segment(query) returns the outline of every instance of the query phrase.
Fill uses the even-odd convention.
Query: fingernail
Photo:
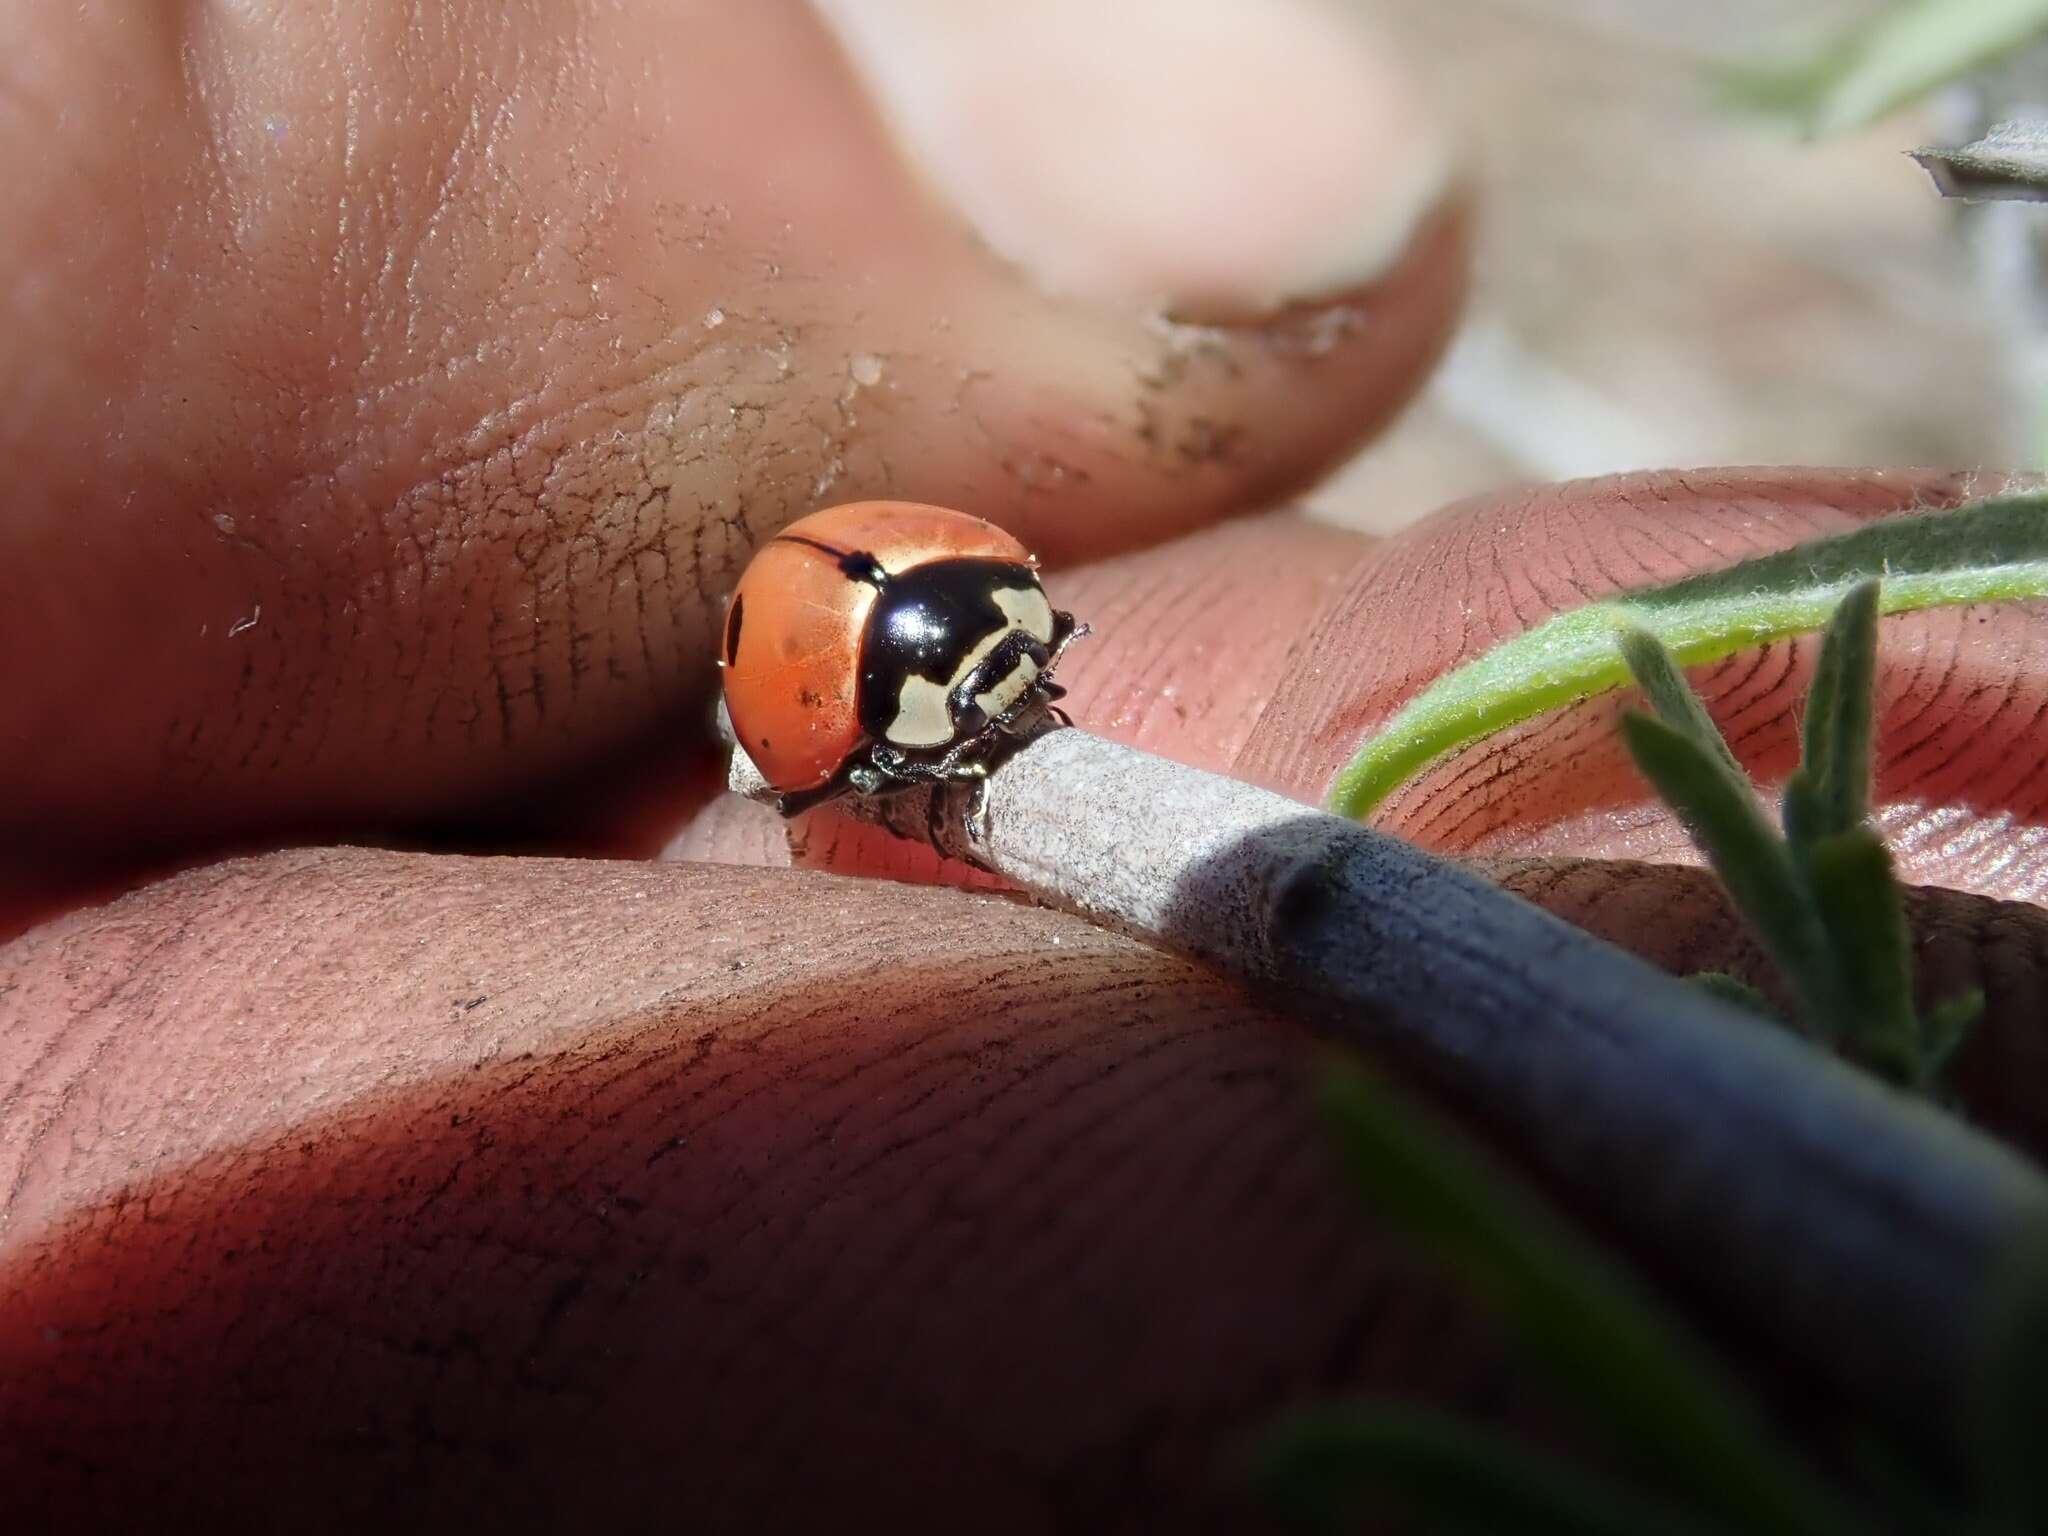
[[[1442,199],[1453,171],[1450,145],[1406,73],[1359,17],[1357,0],[946,0],[815,0],[909,159],[996,251],[1055,292],[1190,311],[1258,313],[1351,290],[1380,278],[1401,258],[1418,224]]]

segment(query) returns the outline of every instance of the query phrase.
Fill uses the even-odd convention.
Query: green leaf
[[[1375,1492],[1390,1496],[1427,1520],[1431,1532],[1469,1532],[1482,1536],[1511,1530],[1521,1536],[1640,1536],[1646,1532],[1701,1536],[1726,1529],[1603,1482],[1496,1434],[1412,1405],[1368,1401],[1309,1411],[1267,1435],[1253,1452],[1252,1490],[1280,1513],[1314,1529],[1345,1529],[1364,1495]]]
[[[1836,708],[1841,689],[1842,648],[1838,645],[1829,645],[1824,639],[1809,686],[1802,722],[1801,762],[1800,771],[1816,792],[1827,776],[1829,753],[1834,741]],[[1830,620],[1830,627],[1840,618],[1840,606]]]
[[[1913,1010],[1910,933],[1888,853],[1881,839],[1865,826],[1819,840],[1807,852],[1806,864],[1816,910],[1826,931],[1841,989],[1835,1004],[1843,1011],[1826,1028],[1848,1053],[1898,1086],[1916,1085],[1921,1079],[1919,1029]]]
[[[1785,1022],[1762,992],[1737,976],[1721,971],[1697,972],[1686,978],[1692,984],[1721,1000],[1742,1008],[1773,1023],[1781,1025]]]
[[[1551,1383],[1629,1453],[1643,1477],[1743,1531],[1833,1533],[1851,1528],[1834,1503],[1778,1445],[1748,1402],[1708,1354],[1624,1271],[1587,1247],[1496,1164],[1422,1108],[1398,1100],[1363,1069],[1346,1061],[1330,1070],[1320,1090],[1345,1170],[1382,1220],[1415,1236],[1469,1288],[1494,1307],[1525,1350],[1547,1369]]]
[[[1827,815],[1823,791],[1811,771],[1802,766],[1790,773],[1783,787],[1781,803],[1781,819],[1786,839],[1796,858],[1815,841],[1826,835]]]
[[[1684,678],[1669,650],[1653,632],[1625,622],[1618,633],[1619,647],[1629,671],[1659,719],[1680,732],[1717,759],[1747,788],[1747,777],[1699,697]]]
[[[1827,643],[1842,615],[1840,604],[1830,618],[1810,683],[1802,723],[1801,763],[1799,773],[1811,810],[1820,812],[1821,786],[1827,778],[1831,749],[1835,740],[1837,704],[1841,694],[1843,646]],[[1794,818],[1788,817],[1788,834]]]
[[[1885,578],[1879,608],[1888,614],[1942,605],[2048,597],[2048,497],[2034,494],[1978,503],[1952,512],[1890,517],[1833,539],[1812,542],[1658,588],[1624,594],[1552,617],[1441,678],[1402,708],[1336,778],[1327,803],[1339,813],[1361,820],[1413,774],[1446,752],[1566,704],[1622,686],[1630,677],[1614,638],[1624,623],[1656,633],[1683,665],[1692,666],[1824,626],[1850,586],[1872,576]]]
[[[1859,582],[1842,600],[1824,633],[1813,689],[1809,694],[1802,765],[1814,788],[1819,819],[1814,834],[1827,837],[1861,825],[1869,813],[1880,581]]]
[[[1747,779],[1662,720],[1631,713],[1620,722],[1624,739],[1639,769],[1683,821],[1762,944],[1801,1001],[1803,1022],[1826,1031],[1846,1013],[1827,938],[1786,845],[1768,822]]]
[[[1924,1026],[1921,1065],[1921,1086],[1928,1087],[1937,1081],[1984,1012],[1985,995],[1981,989],[1972,989],[1935,1005]]]
[[[1724,82],[1730,100],[1795,117],[1809,134],[1824,135],[1860,127],[2031,40],[2048,28],[2048,0],[1903,0],[1796,66],[1735,71]]]

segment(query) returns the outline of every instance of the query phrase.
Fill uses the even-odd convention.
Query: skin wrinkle
[[[1615,721],[1623,704],[1619,696],[1611,695],[1540,717],[1463,748],[1389,797],[1377,819],[1402,826],[1404,835],[1433,847],[1469,848],[1500,827],[1512,826],[1543,804],[1544,792],[1521,783],[1533,764],[1556,765],[1546,784],[1576,784],[1587,764],[1623,761],[1615,736]],[[1619,806],[1640,795],[1638,783],[1626,774],[1616,783],[1610,774],[1607,791],[1596,803]],[[1522,793],[1497,793],[1505,787]]]
[[[1180,581],[1167,573],[1153,573],[1134,583],[1095,582],[1079,588],[1079,595],[1062,595],[1061,602],[1083,604],[1091,617],[1088,622],[1105,632],[1149,632],[1170,626],[1146,624],[1144,616],[1150,613],[1194,613],[1199,623],[1200,607],[1184,599]],[[1125,668],[1121,681],[1127,679],[1112,717],[1142,732],[1149,711],[1159,696],[1157,681],[1159,657],[1156,653],[1139,668]],[[1103,689],[1099,686],[1093,694],[1076,694],[1068,710],[1080,709],[1092,717],[1103,717]],[[1141,712],[1134,718],[1130,713],[1133,708]]]
[[[1936,706],[1946,697],[1962,659],[1960,647],[1947,648],[1943,658],[1943,670],[1930,689],[1917,689],[1909,685],[1903,690],[1908,700],[1918,699],[1916,705],[1894,725],[1884,742],[1879,764],[1881,770],[1894,771],[1921,746],[1939,737],[1944,721]],[[1933,719],[1927,730],[1919,735],[1909,734],[1923,718],[1931,715]]]
[[[70,1009],[48,1006],[40,1016],[60,1021],[34,1055],[10,1074],[0,1097],[0,1124],[25,1128],[17,1151],[0,1165],[12,1164],[4,1199],[0,1199],[0,1232],[9,1228],[28,1191],[44,1148],[66,1128],[96,1075],[123,1040],[116,1024],[97,1034],[80,1027],[97,1015],[117,1020],[128,1005],[146,1008],[158,992],[156,979],[193,940],[191,929],[181,925],[146,937],[141,952],[92,953],[98,969],[106,972],[123,965],[126,973],[110,978],[98,991],[79,996]],[[17,982],[0,995],[0,1019],[12,1041],[27,1042],[35,1015],[29,1008],[41,995],[33,990],[23,995]],[[81,1034],[85,1037],[84,1060],[56,1085],[43,1115],[30,1117],[23,1108],[47,1070],[60,1065]],[[58,925],[50,942],[59,943],[81,926],[82,921]],[[245,893],[259,907],[265,885],[259,881]],[[88,1128],[72,1126],[73,1136],[89,1143]],[[290,878],[289,865],[276,876],[279,881]]]
[[[1760,682],[1759,692],[1748,698],[1741,697],[1741,676],[1724,683],[1719,676],[1702,679],[1698,686],[1702,697],[1708,700],[1723,733],[1739,760],[1759,766],[1769,762],[1772,774],[1790,773],[1799,752],[1799,722],[1803,717],[1804,683],[1810,673],[1793,645],[1779,643],[1757,650],[1747,679]],[[1731,658],[1722,667],[1740,673],[1739,658]]]
[[[2037,776],[2039,765],[2028,761],[2023,755],[2016,755],[2012,762],[2012,771],[2017,777],[2011,789],[2016,792],[2024,785],[2032,784],[2037,792],[2030,800],[2013,793],[2012,798],[2020,800],[2027,814],[2036,815],[2048,804],[2048,789]],[[2036,686],[2033,712],[2019,724],[2013,734],[2020,741],[2034,738],[2048,719],[2048,690]],[[1986,799],[2005,798],[1987,789]]]
[[[1612,547],[1610,540],[1581,536],[1569,544],[1561,541],[1548,560],[1531,563],[1529,592],[1539,600],[1535,610],[1525,615],[1517,609],[1518,629],[1527,630],[1553,613],[1588,602],[1595,597],[1641,585],[1651,578],[1651,570],[1629,561],[1625,551]],[[1542,585],[1543,576],[1553,575],[1559,584],[1553,589]],[[1512,582],[1502,583],[1511,594],[1516,589]]]
[[[1977,683],[1962,689],[1943,719],[1928,735],[1917,742],[1906,745],[1891,765],[1896,769],[1903,769],[1915,758],[1940,746],[1949,745],[1946,739],[1960,736],[1968,743],[1986,722],[1970,718],[1989,700],[1994,715],[2010,695],[2009,689],[1996,683]],[[1957,758],[1953,750],[1937,753],[1939,760],[1936,777],[1940,776],[1939,770],[1951,767]],[[1939,686],[1945,689],[1955,673],[1951,666]]]
[[[1508,620],[1495,626],[1494,638],[1525,630],[1549,615],[1557,606],[1581,603],[1609,580],[1600,562],[1605,558],[1604,540],[1587,541],[1579,509],[1556,486],[1543,490],[1544,521],[1515,529],[1512,537],[1490,551],[1491,579]],[[1555,525],[1562,536],[1538,546],[1531,535]],[[1466,529],[1466,538],[1481,538],[1479,528]],[[1602,579],[1598,584],[1588,582],[1588,568]],[[1585,562],[1573,558],[1585,543]],[[1518,580],[1512,566],[1527,573]]]
[[[1162,1060],[1163,1077],[1156,1082],[1126,1082],[1131,1075],[1121,1063],[1114,1071],[1122,1091],[1093,1106],[1077,1120],[1071,1113],[1058,1118],[1058,1136],[1049,1124],[1036,1137],[1050,1143],[1034,1162],[1040,1180],[1015,1208],[1027,1245],[1012,1267],[1021,1290],[1034,1289],[1043,1277],[1075,1275],[1094,1242],[1084,1233],[1074,1234],[1080,1249],[1061,1250],[1054,1242],[1063,1213],[1089,1192],[1113,1192],[1118,1180],[1143,1163],[1139,1155],[1148,1131],[1133,1111],[1154,1108],[1167,1119],[1171,1101],[1161,1090],[1200,1094],[1210,1086],[1183,1082],[1173,1073],[1171,1060]],[[1164,1038],[1149,1042],[1128,1060],[1139,1065],[1168,1056],[1187,1042]],[[1107,1074],[1092,1082],[1099,1098],[1109,1082]],[[1104,1141],[1105,1132],[1121,1130],[1122,1136]]]
[[[1649,524],[1629,524],[1618,530],[1620,547],[1629,554],[1636,568],[1642,571],[1710,565],[1718,556],[1718,546],[1705,529],[1680,522],[1660,522]],[[1670,534],[1669,543],[1659,534]],[[1632,544],[1642,548],[1630,550]]]
[[[1792,644],[1778,643],[1735,654],[1694,677],[1697,691],[1721,706],[1728,717],[1720,723],[1732,743],[1751,740],[1779,717],[1774,713],[1745,721],[1745,713],[1771,704],[1789,686],[1795,666]]]
[[[1504,733],[1483,747],[1463,747],[1430,774],[1428,783],[1420,780],[1389,798],[1381,814],[1390,822],[1398,820],[1410,838],[1425,846],[1440,841],[1457,844],[1474,822],[1484,822],[1486,830],[1498,820],[1499,797],[1488,797],[1484,791],[1503,782],[1512,782],[1529,756],[1529,744],[1547,736],[1574,739],[1579,735],[1578,723],[1557,717],[1524,735]],[[1568,752],[1557,756],[1561,766],[1574,761]],[[1420,803],[1420,814],[1408,810],[1409,803]]]
[[[1272,685],[1288,668],[1288,653],[1270,645],[1270,614],[1311,610],[1325,599],[1331,579],[1317,558],[1340,571],[1370,546],[1352,536],[1314,528],[1285,515],[1221,527],[1191,539],[1197,563],[1171,577],[1148,570],[1147,561],[1118,559],[1058,578],[1053,589],[1057,602],[1084,616],[1103,634],[1152,636],[1152,650],[1138,657],[1120,653],[1112,666],[1091,661],[1085,641],[1063,670],[1070,712],[1099,726],[1111,722],[1132,741],[1200,741],[1197,766],[1226,767],[1252,730]],[[1304,557],[1268,576],[1257,612],[1244,611],[1241,573],[1252,556],[1268,562],[1274,537],[1305,540]],[[1209,724],[1200,732],[1188,730],[1185,710],[1198,712]]]
[[[869,1267],[871,1283],[866,1292],[848,1297],[848,1312],[856,1317],[875,1291],[885,1286],[915,1294],[920,1288],[920,1280],[943,1264],[947,1267],[972,1256],[972,1252],[946,1255],[933,1251],[915,1219],[903,1222],[901,1240]],[[998,1310],[1006,1306],[1008,1296],[1035,1291],[1043,1280],[1060,1276],[1079,1279],[1085,1274],[1080,1261],[1095,1244],[1081,1234],[1082,1252],[1063,1252],[1043,1241],[1029,1241],[1022,1250],[1041,1261],[1032,1269],[1013,1264],[1007,1272],[1012,1286],[989,1297]],[[1091,1135],[1108,1123],[1128,1123],[1128,1115],[1107,1113],[1056,1143],[1071,1161],[1080,1160],[1097,1169],[1129,1169],[1138,1160],[1129,1155],[1140,1149],[1130,1144],[1104,1148],[1091,1145]],[[897,1181],[904,1199],[923,1209],[928,1203],[918,1192],[924,1189],[925,1170],[915,1170],[912,1177]],[[913,1260],[919,1247],[927,1250],[928,1266],[923,1277]],[[844,1339],[851,1337],[851,1326],[843,1330],[828,1323],[827,1334]],[[1065,1209],[1070,1201],[1040,1201],[1040,1209]],[[1115,1194],[1114,1183],[1102,1185],[1098,1193]],[[873,1170],[869,1166],[851,1170],[855,1177]],[[1160,1103],[1154,1112],[1164,1115],[1170,1106]],[[1042,1162],[1037,1168],[1041,1178],[1047,1170]],[[1183,1188],[1199,1189],[1192,1179]],[[1040,1237],[1050,1232],[1049,1226],[1040,1230]]]
[[[1162,603],[1192,617],[1187,627],[1188,640],[1200,650],[1196,658],[1220,671],[1227,669],[1216,665],[1205,626],[1201,622],[1201,615],[1214,611],[1232,599],[1219,573],[1211,572],[1205,580],[1190,583],[1177,592],[1161,594]],[[1163,650],[1132,684],[1132,695],[1139,700],[1153,700],[1170,712],[1184,728],[1192,713],[1196,718],[1206,718],[1215,694],[1205,690],[1184,698],[1184,690],[1174,688]],[[1212,732],[1194,732],[1215,739],[1225,762],[1233,754],[1241,737],[1241,730],[1219,738]]]
[[[1919,786],[1924,790],[1955,780],[1967,764],[1998,755],[2001,742],[2025,743],[2027,730],[2041,718],[2038,690],[2033,711],[2021,725],[2009,719],[2014,694],[2024,694],[2025,671],[2009,662],[2001,677],[1971,685],[1956,702],[1954,651],[1934,689],[1907,685],[1908,698],[1915,706],[1906,718],[1913,722],[1934,711],[1934,725],[1906,742],[1888,738],[1879,783],[1889,785],[1903,778],[1911,785],[1910,764],[1925,755],[1936,756],[1930,783]],[[2015,811],[2024,816],[2038,813],[2040,798],[2000,792],[2005,776],[1994,768],[1989,779],[1977,774],[1967,786],[1957,785],[1956,793],[1967,794],[1971,802],[1990,807],[2016,798]],[[1973,704],[1988,701],[1993,707],[1988,724],[2004,726],[1990,741],[1982,727],[1966,723]],[[2013,760],[2011,791],[2019,792],[2030,782],[2024,745],[2006,755]],[[1963,633],[1957,648],[1974,638],[1977,627],[1957,618],[1950,625]],[[1952,754],[1941,749],[1952,739],[1958,749]]]
[[[1628,523],[1618,530],[1623,547],[1638,546],[1630,555],[1636,569],[1641,572],[1680,568],[1708,567],[1721,562],[1724,535],[1716,529],[1717,519],[1710,504],[1697,521],[1681,517]]]

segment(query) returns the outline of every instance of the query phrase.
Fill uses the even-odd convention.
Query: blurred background
[[[2032,334],[2019,315],[2040,209],[2028,204],[1963,205],[1943,199],[1908,150],[1975,136],[1985,87],[1952,87],[1865,130],[1808,142],[1782,122],[1730,105],[1715,88],[1725,66],[1803,58],[1819,40],[1885,7],[1875,0],[1370,0],[1370,11],[1412,58],[1474,153],[1482,193],[1472,301],[1462,330],[1430,386],[1394,429],[1309,499],[1330,519],[1375,530],[1401,526],[1446,501],[1511,483],[1655,466],[1817,463],[2040,468],[2044,438]],[[2003,72],[2005,87],[2031,76],[2024,60]]]

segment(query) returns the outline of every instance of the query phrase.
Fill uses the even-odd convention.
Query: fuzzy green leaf
[[[1747,779],[1662,720],[1631,713],[1621,720],[1623,737],[1640,771],[1686,825],[1780,971],[1801,999],[1803,1021],[1823,1030],[1844,1016],[1840,983],[1834,972],[1826,933],[1809,901],[1788,847],[1768,822]]]
[[[1686,978],[1692,984],[1721,1000],[1742,1008],[1774,1024],[1786,1023],[1762,992],[1740,978],[1723,971],[1697,972]]]
[[[1983,1015],[1986,999],[1982,989],[1973,989],[1935,1004],[1922,1030],[1921,1069],[1922,1086],[1932,1085],[1940,1078],[1974,1026]]]
[[[1739,763],[1699,697],[1683,677],[1673,656],[1656,635],[1638,626],[1624,622],[1617,637],[1625,664],[1658,718],[1719,760],[1738,781],[1747,782]]]
[[[1572,702],[1625,685],[1630,675],[1615,643],[1617,629],[1630,623],[1656,634],[1686,667],[1825,626],[1849,588],[1868,577],[1884,577],[1879,609],[1892,613],[1943,605],[2048,597],[2048,497],[2031,494],[1975,504],[1955,511],[1887,518],[1833,539],[1812,542],[1658,588],[1627,593],[1554,616],[1439,679],[1396,713],[1360,750],[1334,782],[1327,803],[1338,813],[1361,820],[1412,775],[1448,751]]]
[[[1781,819],[1787,841],[1797,857],[1799,852],[1826,835],[1827,814],[1824,794],[1812,772],[1803,766],[1788,776],[1782,791]]]
[[[1523,1348],[1548,1368],[1548,1379],[1632,1456],[1643,1477],[1747,1532],[1824,1532],[1849,1528],[1831,1501],[1779,1447],[1746,1400],[1707,1353],[1624,1271],[1582,1243],[1499,1166],[1434,1116],[1396,1097],[1358,1066],[1335,1065],[1322,1083],[1321,1102],[1334,1128],[1343,1166],[1378,1218],[1414,1235],[1469,1288],[1494,1306]]]
[[[1802,768],[1812,779],[1820,815],[1816,831],[1820,836],[1835,835],[1861,825],[1869,813],[1878,613],[1882,584],[1874,580],[1859,583],[1846,594],[1826,628],[1806,716]]]
[[[1841,988],[1836,1001],[1842,1012],[1824,1027],[1853,1056],[1898,1085],[1914,1085],[1920,1081],[1919,1029],[1913,1010],[1910,933],[1888,853],[1881,839],[1865,826],[1822,839],[1807,850],[1805,862],[1815,907],[1827,934]]]
[[[1725,81],[1730,100],[1795,117],[1809,134],[1824,135],[1857,128],[2026,43],[2048,30],[2048,0],[1902,0],[1804,62],[1790,67],[1735,71]]]
[[[1816,797],[1827,775],[1829,754],[1834,741],[1836,708],[1841,691],[1842,648],[1839,644],[1829,645],[1824,637],[1809,686],[1802,722],[1801,762],[1799,771]],[[1840,620],[1841,609],[1839,605],[1829,620],[1830,628]]]
[[[1307,1527],[1335,1530],[1350,1529],[1363,1495],[1384,1494],[1427,1518],[1432,1532],[1518,1533],[1522,1536],[1637,1536],[1651,1531],[1679,1536],[1707,1536],[1724,1528],[1606,1483],[1500,1436],[1432,1411],[1401,1403],[1359,1402],[1310,1411],[1266,1436],[1253,1453],[1252,1487],[1276,1511]]]

